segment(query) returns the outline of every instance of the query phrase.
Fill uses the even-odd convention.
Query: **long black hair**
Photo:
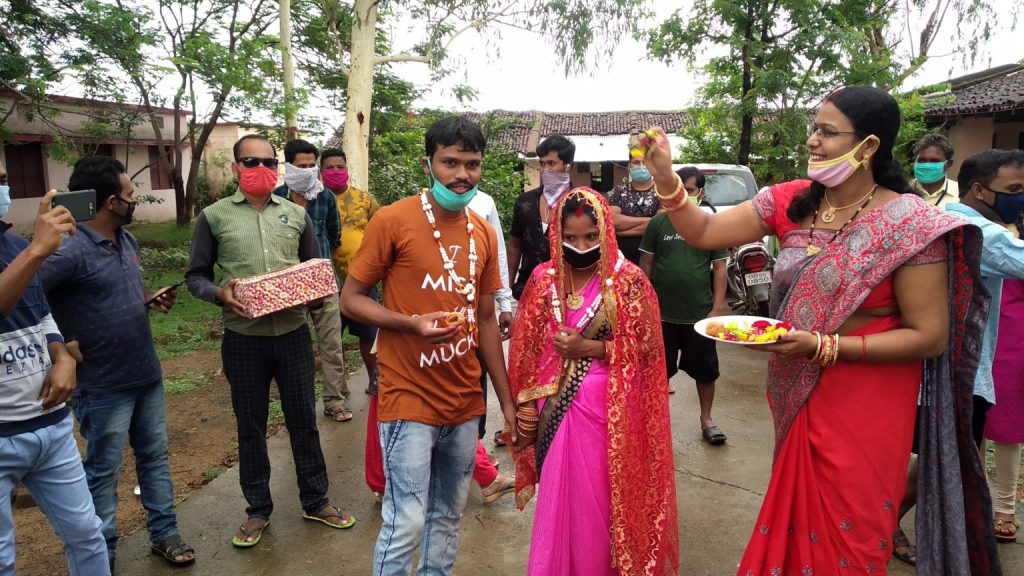
[[[900,127],[901,115],[898,103],[885,91],[870,86],[852,86],[837,90],[825,98],[823,102],[832,104],[851,121],[856,137],[860,140],[875,135],[880,141],[876,153],[871,157],[870,164],[875,183],[898,193],[912,193],[901,165],[893,156],[895,140]],[[791,221],[798,223],[815,211],[824,195],[826,187],[815,180],[808,191],[795,198],[787,210],[787,215]]]

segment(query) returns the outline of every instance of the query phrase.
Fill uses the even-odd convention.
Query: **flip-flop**
[[[357,520],[354,516],[348,515],[349,519],[345,522],[341,510],[334,506],[328,506],[318,514],[312,515],[304,513],[303,518],[307,520],[319,522],[336,529],[348,529],[355,525]],[[333,522],[328,519],[336,518],[343,522]],[[333,511],[333,513],[328,512]]]
[[[716,426],[711,426],[702,430],[702,436],[704,440],[710,444],[715,446],[724,444],[727,439],[726,435]]]
[[[515,477],[503,477],[499,476],[492,485],[483,490],[483,502],[485,505],[493,503],[505,495],[515,490]],[[493,485],[493,490],[490,489]]]
[[[231,542],[235,547],[242,548],[251,548],[256,546],[260,541],[265,530],[269,527],[270,521],[266,520],[263,525],[250,531],[247,531],[244,524],[239,526],[239,531],[244,535],[244,539],[240,539],[236,536],[233,537]],[[256,535],[255,540],[247,541],[252,535]]]

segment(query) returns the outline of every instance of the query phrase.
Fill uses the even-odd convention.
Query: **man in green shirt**
[[[700,336],[694,329],[694,324],[705,318],[726,313],[727,308],[725,298],[727,285],[725,264],[729,253],[725,250],[707,251],[689,246],[674,229],[666,213],[662,212],[651,219],[641,240],[639,265],[650,279],[659,299],[666,356],[667,372],[670,380],[680,369],[695,380],[700,406],[700,420],[703,438],[712,445],[722,445],[727,438],[714,423],[711,416],[716,381],[719,375],[718,357],[714,341]],[[694,167],[684,167],[678,173],[691,200],[698,205],[704,194],[704,175]]]
[[[239,182],[238,192],[205,208],[196,220],[186,281],[193,296],[223,306],[224,328],[222,358],[238,429],[240,484],[248,504],[246,521],[231,541],[238,548],[251,548],[258,544],[273,509],[269,485],[270,467],[266,444],[270,381],[276,381],[289,434],[304,518],[336,528],[350,528],[357,520],[331,505],[326,495],[329,484],[315,418],[314,363],[311,339],[302,306],[255,318],[246,318],[242,305],[234,297],[234,287],[239,279],[274,271],[321,256],[313,224],[305,209],[271,193],[277,183],[277,152],[263,136],[247,135],[234,144],[232,169]],[[214,285],[214,264],[222,270],[221,286]]]

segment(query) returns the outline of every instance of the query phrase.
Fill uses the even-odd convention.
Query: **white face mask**
[[[305,168],[296,167],[286,162],[285,183],[290,190],[302,194],[307,201],[311,201],[315,199],[323,189],[323,185],[319,178],[319,170],[317,167]]]

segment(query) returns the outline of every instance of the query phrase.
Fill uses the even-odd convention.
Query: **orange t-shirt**
[[[431,345],[414,334],[380,329],[377,343],[379,377],[378,416],[380,421],[408,420],[436,426],[461,424],[486,413],[479,382],[481,367],[477,359],[478,334],[469,337],[463,330],[450,343]],[[384,279],[383,306],[407,316],[457,310],[471,305],[464,295],[454,291],[418,195],[403,199],[381,209],[368,223],[363,241],[348,269],[348,274],[362,284],[373,285]],[[497,242],[494,230],[484,219],[470,211],[477,256],[475,309],[484,298],[493,299],[493,294],[502,287],[497,262]],[[460,277],[469,278],[468,237],[465,216],[450,218],[439,210],[435,210],[436,223],[443,245],[455,263],[455,271]]]

